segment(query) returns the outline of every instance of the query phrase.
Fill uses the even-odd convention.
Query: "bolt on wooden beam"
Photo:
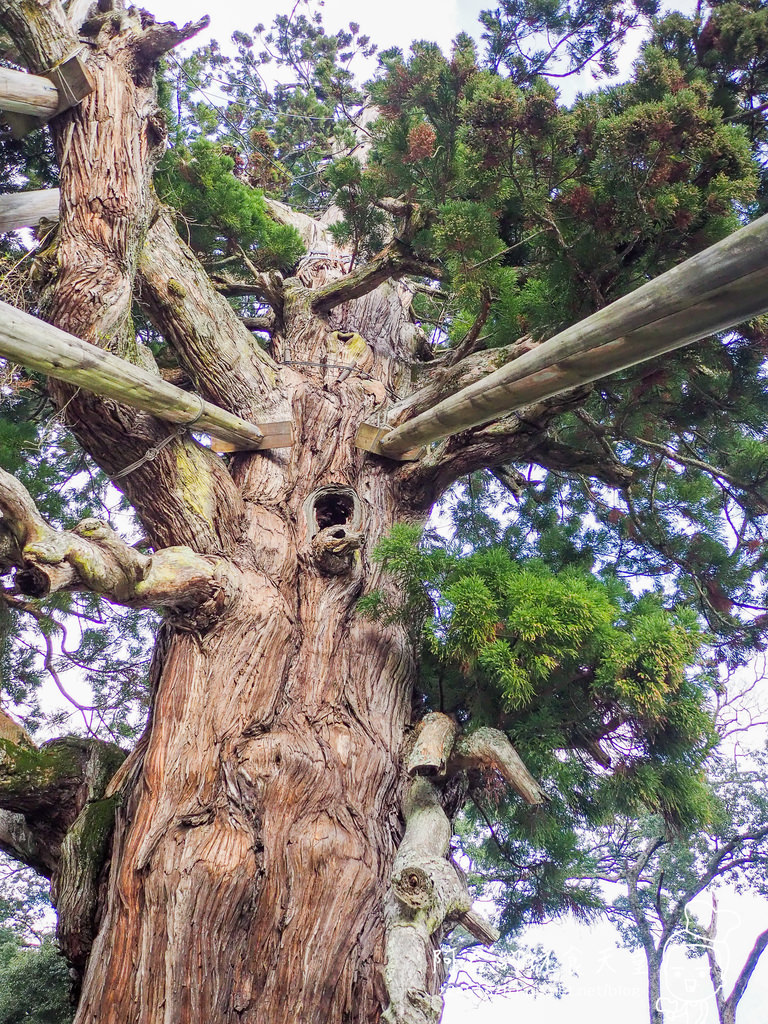
[[[497,370],[376,439],[375,453],[394,458],[409,450],[483,424],[521,408],[572,389],[722,331],[768,311],[768,216],[764,216]]]
[[[55,85],[47,78],[0,67],[0,110],[29,115],[48,119],[55,114],[59,106],[59,93]]]
[[[159,376],[99,348],[19,310],[4,302],[0,302],[0,355],[27,368],[152,414],[163,420],[180,425],[188,425],[235,445],[238,450],[289,446],[293,443],[289,423],[264,424],[264,429],[212,404],[165,381]]]

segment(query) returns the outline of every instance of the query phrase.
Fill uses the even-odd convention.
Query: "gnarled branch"
[[[455,481],[479,469],[490,468],[512,462],[540,462],[540,444],[551,423],[558,416],[583,403],[587,393],[585,388],[552,398],[495,422],[451,437],[427,451],[419,462],[410,463],[401,470],[402,486],[409,491],[415,504],[428,506]]]
[[[447,858],[451,833],[450,823],[442,807],[437,789],[423,776],[411,782],[403,807],[406,824],[405,834],[394,863],[391,889],[386,903],[386,957],[385,979],[390,1002],[382,1018],[388,1024],[437,1024],[443,1009],[443,999],[437,992],[440,980],[434,956],[442,927],[448,919],[461,920],[471,911],[471,901],[464,878]],[[496,932],[486,923],[485,931],[489,939]],[[472,917],[473,924],[479,920],[479,914]]]
[[[324,314],[329,312],[337,306],[368,294],[387,281],[401,277],[407,274],[435,276],[439,271],[436,267],[416,258],[412,253],[408,244],[397,238],[390,243],[368,263],[337,280],[331,282],[313,291],[311,305],[315,313]]]
[[[498,771],[510,787],[526,802],[533,805],[540,804],[549,799],[538,783],[528,771],[515,749],[504,733],[499,730],[487,727],[480,727],[465,736],[460,737],[455,745],[449,768],[454,769],[493,769]]]
[[[105,596],[114,602],[136,607],[167,607],[184,610],[205,608],[206,614],[223,610],[237,591],[238,571],[226,561],[199,555],[187,547],[170,547],[148,555],[127,544],[105,523],[95,519],[85,519],[71,531],[56,531],[41,516],[28,492],[18,480],[0,468],[0,511],[17,544],[19,559],[16,583],[21,592],[38,598],[59,590],[86,589]]]

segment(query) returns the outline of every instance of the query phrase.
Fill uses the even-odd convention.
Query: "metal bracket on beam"
[[[43,115],[37,115],[7,111],[2,111],[3,118],[10,126],[13,138],[19,139],[57,115],[78,104],[83,98],[91,93],[95,86],[84,62],[78,53],[68,58],[44,75],[35,77],[47,79],[58,90],[59,102],[56,109]]]
[[[381,439],[392,431],[392,426],[380,426],[363,422],[358,429],[355,439],[355,446],[370,453],[396,461],[402,461],[409,462],[418,461],[424,451],[423,447],[415,448],[405,452],[392,455],[383,451],[380,444]]]

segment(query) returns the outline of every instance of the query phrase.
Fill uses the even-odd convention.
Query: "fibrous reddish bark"
[[[129,321],[135,298],[152,317],[201,391],[245,417],[267,409],[295,423],[293,448],[233,455],[228,464],[188,438],[166,445],[156,459],[140,461],[167,430],[153,417],[60,386],[51,390],[84,448],[111,475],[142,461],[120,481],[143,522],[151,554],[140,553],[93,520],[66,533],[51,530],[6,479],[0,547],[3,562],[45,579],[44,591],[80,585],[127,604],[154,604],[169,610],[154,659],[151,715],[145,736],[108,785],[73,807],[49,852],[60,914],[60,937],[73,963],[85,973],[76,1024],[374,1024],[383,1018],[411,1024],[409,991],[438,1013],[440,972],[432,969],[430,955],[450,919],[469,913],[468,897],[448,859],[438,782],[423,782],[442,829],[440,842],[413,871],[457,881],[418,934],[424,962],[402,961],[390,927],[388,964],[385,914],[395,854],[402,836],[403,752],[415,675],[414,637],[402,623],[373,623],[355,609],[361,593],[392,588],[371,556],[375,545],[397,521],[421,522],[442,477],[428,459],[418,472],[359,450],[354,441],[362,421],[385,423],[384,408],[408,398],[413,354],[422,343],[408,314],[411,290],[391,280],[417,267],[401,237],[423,225],[417,208],[392,206],[405,231],[368,267],[354,273],[321,224],[272,207],[327,250],[304,261],[288,281],[275,274],[254,278],[254,289],[273,306],[272,357],[265,356],[180,240],[151,192],[152,169],[164,142],[152,85],[154,58],[193,30],[156,26],[144,13],[119,8],[86,21],[87,59],[96,89],[81,105],[51,122],[61,168],[61,223],[43,294],[42,313],[59,327],[151,368],[151,357],[135,345]],[[53,43],[23,12],[35,0],[0,0],[31,70],[42,70]],[[33,864],[40,835],[36,816],[12,805],[13,819],[0,818],[0,839]],[[62,33],[72,35],[57,0],[46,0]],[[455,731],[450,727],[438,768],[447,769]],[[412,924],[395,913],[397,934],[413,940]],[[493,929],[474,920],[477,933],[491,937]]]

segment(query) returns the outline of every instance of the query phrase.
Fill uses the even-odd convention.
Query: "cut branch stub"
[[[493,945],[500,937],[500,931],[481,915],[472,909],[462,913],[458,914],[456,918],[459,923],[478,941],[487,946]]]
[[[438,777],[445,775],[457,733],[456,723],[449,716],[439,712],[433,712],[425,716],[417,726],[415,741],[407,762],[407,771],[410,776],[420,775]]]
[[[409,865],[392,880],[392,891],[401,904],[415,910],[430,908],[435,901],[434,890],[434,883],[428,872],[416,865]]]
[[[449,768],[453,770],[466,769],[497,770],[512,789],[528,803],[534,805],[546,802],[548,797],[527,769],[511,743],[503,732],[489,727],[480,727],[468,735],[460,738],[455,745]]]

